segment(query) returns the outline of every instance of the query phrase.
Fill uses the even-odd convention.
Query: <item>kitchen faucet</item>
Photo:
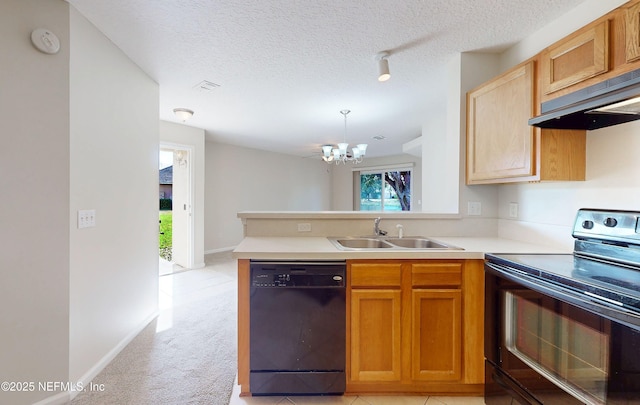
[[[381,217],[378,217],[374,219],[374,232],[376,236],[383,236],[387,234],[387,232],[379,228],[379,224],[381,220]]]

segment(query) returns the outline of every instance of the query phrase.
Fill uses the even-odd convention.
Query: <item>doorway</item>
[[[160,164],[160,194],[161,206],[167,207],[166,200],[170,198],[170,213],[165,209],[160,211],[160,218],[164,217],[164,221],[170,221],[171,243],[169,263],[164,263],[159,271],[163,274],[193,267],[194,260],[193,233],[194,228],[192,211],[193,191],[192,183],[193,151],[190,146],[184,145],[161,143],[159,160]],[[159,224],[167,226],[166,222]],[[165,254],[165,259],[169,258]]]

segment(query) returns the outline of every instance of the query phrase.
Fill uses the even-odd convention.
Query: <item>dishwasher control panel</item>
[[[261,272],[258,274],[254,274],[252,281],[252,287],[285,287],[293,284],[291,278],[291,274],[268,273],[270,272],[265,273]]]
[[[279,262],[259,261],[261,262],[251,262],[251,287],[256,288],[306,287],[311,288],[316,287],[332,287],[345,288],[346,284],[346,266],[345,262]]]

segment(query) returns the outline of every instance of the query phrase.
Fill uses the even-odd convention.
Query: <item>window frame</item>
[[[414,163],[408,163],[404,164],[399,164],[360,168],[352,168],[353,174],[354,186],[353,211],[365,212],[367,211],[361,211],[361,174],[382,174],[383,189],[386,183],[384,175],[386,172],[393,171],[407,171],[411,172],[411,178],[409,186],[411,190],[411,204],[410,211],[399,211],[402,212],[410,212],[414,210],[413,196],[414,168]],[[396,212],[394,211],[384,210],[384,190],[381,191],[381,211],[370,211],[373,212]]]

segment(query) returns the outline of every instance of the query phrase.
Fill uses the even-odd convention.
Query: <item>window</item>
[[[358,211],[410,211],[411,207],[411,169],[404,169],[363,171],[359,173],[359,190],[360,198],[356,208]]]

